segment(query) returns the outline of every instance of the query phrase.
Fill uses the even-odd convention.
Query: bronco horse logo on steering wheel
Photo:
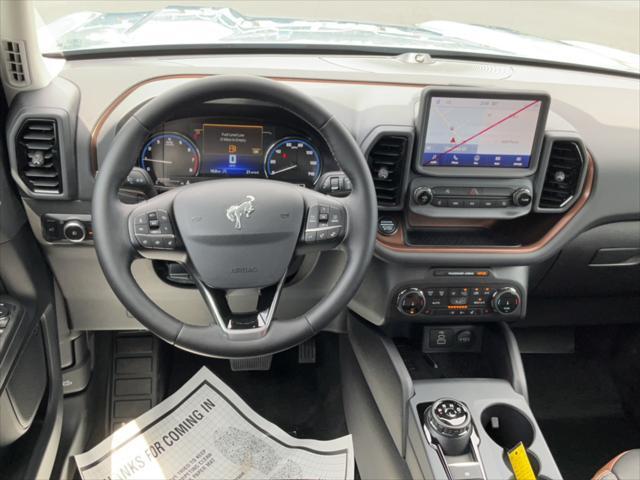
[[[238,230],[242,229],[241,217],[249,218],[255,210],[253,203],[255,197],[251,195],[246,195],[247,200],[239,204],[230,206],[226,211],[226,215],[230,222],[234,222],[234,228]]]

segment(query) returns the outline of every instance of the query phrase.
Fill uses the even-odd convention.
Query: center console
[[[554,459],[529,405],[524,370],[515,336],[504,322],[468,325],[427,326],[405,322],[384,328],[375,327],[356,317],[349,319],[349,344],[352,352],[340,351],[348,361],[350,354],[356,362],[345,362],[343,377],[355,390],[357,385],[348,372],[350,363],[357,363],[370,393],[372,408],[361,396],[353,399],[350,393],[345,393],[344,401],[348,424],[350,413],[355,410],[360,417],[367,415],[373,425],[377,419],[388,431],[389,441],[376,445],[376,455],[389,463],[389,458],[399,458],[408,471],[384,472],[388,476],[446,480],[512,480],[520,466],[510,461],[514,453],[525,458],[535,478],[546,480],[562,478]],[[356,458],[363,477],[381,475],[375,457]],[[367,444],[369,432],[362,437],[358,429],[353,429],[356,453],[366,457],[367,448],[358,450],[358,445]],[[454,344],[437,346],[432,344],[446,328],[453,332]],[[459,338],[472,340],[460,348]],[[374,472],[365,471],[371,465]]]

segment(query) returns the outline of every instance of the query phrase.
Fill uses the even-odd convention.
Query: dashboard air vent
[[[10,84],[16,87],[24,87],[29,85],[30,81],[26,61],[26,54],[24,44],[23,42],[11,41],[3,41],[3,48],[4,60],[9,81]]]
[[[35,193],[46,194],[62,194],[62,189],[60,157],[56,121],[51,119],[30,119],[23,122],[20,128],[15,142],[17,166],[19,176],[30,190]]]
[[[378,201],[378,205],[382,207],[395,207],[400,205],[401,201],[404,165],[406,164],[409,144],[409,137],[402,135],[384,135],[377,140],[369,151],[368,158]]]
[[[539,207],[545,209],[561,209],[570,203],[578,192],[582,175],[584,164],[582,152],[580,146],[575,141],[555,140],[551,147],[548,164],[539,202]]]

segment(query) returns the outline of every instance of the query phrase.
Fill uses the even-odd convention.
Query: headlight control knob
[[[83,223],[77,220],[70,220],[65,223],[63,227],[64,238],[72,242],[77,243],[84,241],[86,237],[86,228]]]
[[[492,298],[491,304],[494,311],[500,314],[505,315],[511,314],[517,309],[521,302],[521,298],[517,290],[512,287],[504,287],[495,292]]]

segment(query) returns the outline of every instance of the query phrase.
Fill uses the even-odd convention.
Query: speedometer
[[[303,184],[309,186],[313,186],[319,178],[321,171],[321,161],[319,153],[315,147],[305,139],[297,138],[285,138],[275,143],[270,149],[266,156],[265,163],[265,174],[270,178],[287,182]]]
[[[156,184],[165,186],[176,185],[182,185],[188,182],[190,178],[198,174],[200,159],[200,154],[195,144],[187,137],[178,133],[159,133],[150,138],[143,148],[140,158],[140,166],[148,171]]]

